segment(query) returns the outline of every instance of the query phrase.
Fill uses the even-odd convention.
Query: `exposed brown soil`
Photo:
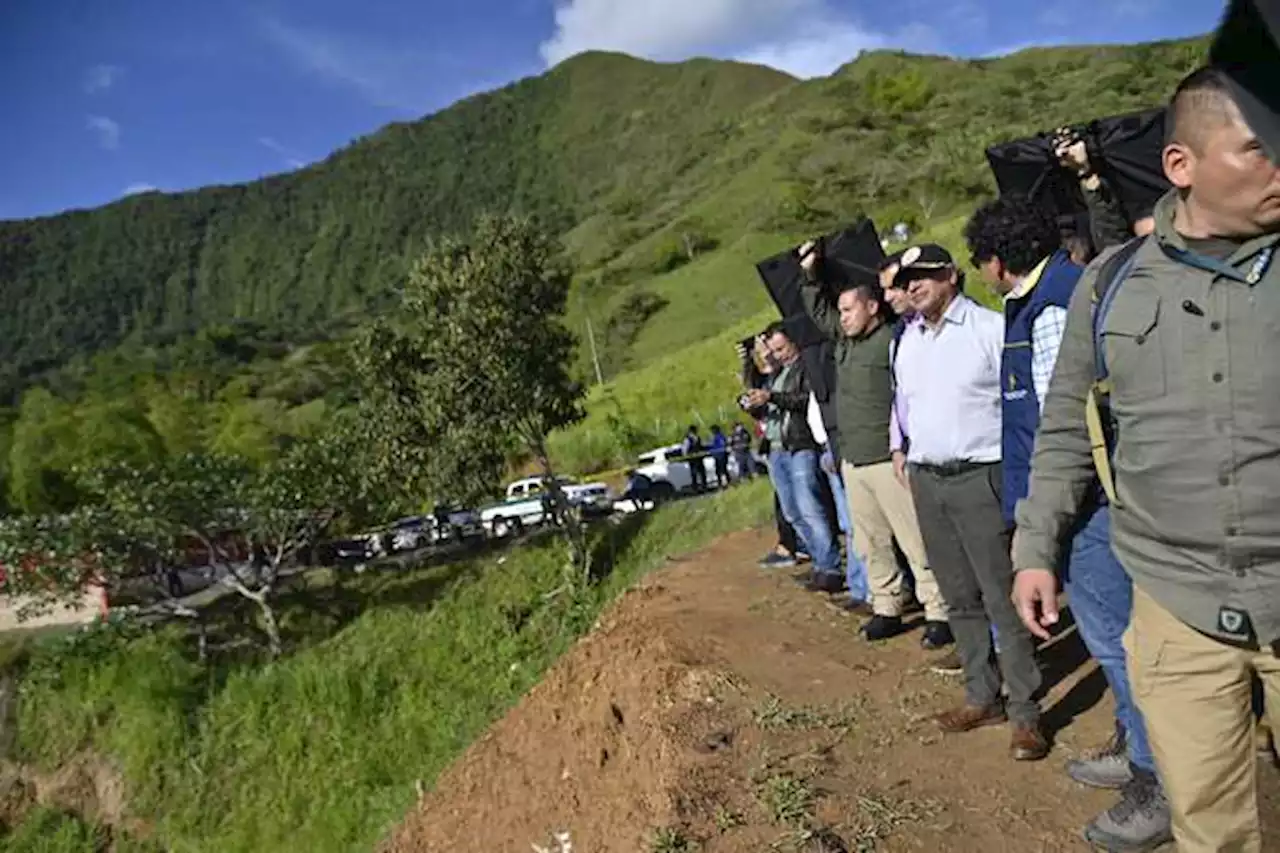
[[[35,806],[43,806],[74,814],[92,823],[109,828],[124,828],[126,806],[123,780],[116,770],[98,757],[85,753],[52,772],[44,773],[22,765],[6,762],[0,764],[0,824],[11,827],[19,824],[27,812]]]
[[[915,633],[873,648],[857,636],[858,621],[794,584],[789,573],[767,573],[754,564],[771,543],[763,533],[747,532],[727,537],[695,556],[674,562],[621,600],[521,703],[449,769],[384,845],[385,853],[564,850],[556,836],[569,839],[573,853],[704,850],[710,853],[757,853],[764,850],[939,851],[978,853],[1081,850],[1080,828],[1114,798],[1073,784],[1061,770],[1066,759],[1103,743],[1111,731],[1111,704],[1103,680],[1072,633],[1042,652],[1054,687],[1045,701],[1048,725],[1057,729],[1054,753],[1041,764],[1015,764],[1007,755],[1009,731],[1001,726],[954,738],[939,736],[927,717],[962,699],[959,682],[933,674]],[[1270,768],[1263,773],[1263,807],[1270,838],[1280,845],[1280,781]]]

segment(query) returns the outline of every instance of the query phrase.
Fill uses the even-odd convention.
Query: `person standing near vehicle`
[[[751,478],[754,473],[754,467],[751,457],[751,434],[742,423],[736,422],[729,436],[729,449],[737,466],[737,477],[740,481]]]
[[[704,454],[704,447],[696,425],[690,425],[681,445],[681,453],[689,467],[691,478],[691,487],[695,493],[701,493],[707,490],[706,460]]]
[[[709,450],[710,455],[714,462],[718,488],[722,489],[730,485],[729,468],[729,453],[728,442],[719,424],[711,426],[712,435]]]

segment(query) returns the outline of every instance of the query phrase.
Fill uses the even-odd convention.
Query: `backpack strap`
[[[1109,502],[1113,505],[1118,504],[1111,461],[1115,444],[1115,426],[1110,407],[1111,384],[1107,367],[1103,334],[1106,317],[1111,308],[1120,285],[1129,274],[1135,263],[1137,253],[1147,238],[1134,238],[1127,243],[1104,263],[1093,283],[1091,298],[1091,325],[1095,367],[1095,379],[1086,398],[1086,421],[1094,464],[1099,480]]]

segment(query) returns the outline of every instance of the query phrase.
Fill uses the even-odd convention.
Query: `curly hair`
[[[1002,197],[979,208],[973,215],[963,232],[975,265],[997,258],[1016,276],[1029,274],[1041,261],[1061,248],[1062,236],[1055,216],[1050,212],[1024,199],[1016,197]]]

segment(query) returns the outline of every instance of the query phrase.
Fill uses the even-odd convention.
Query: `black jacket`
[[[770,417],[782,419],[782,449],[790,452],[817,450],[818,446],[808,425],[807,414],[811,389],[802,360],[798,359],[787,373],[784,384],[778,385],[778,373],[770,381],[771,398]]]

